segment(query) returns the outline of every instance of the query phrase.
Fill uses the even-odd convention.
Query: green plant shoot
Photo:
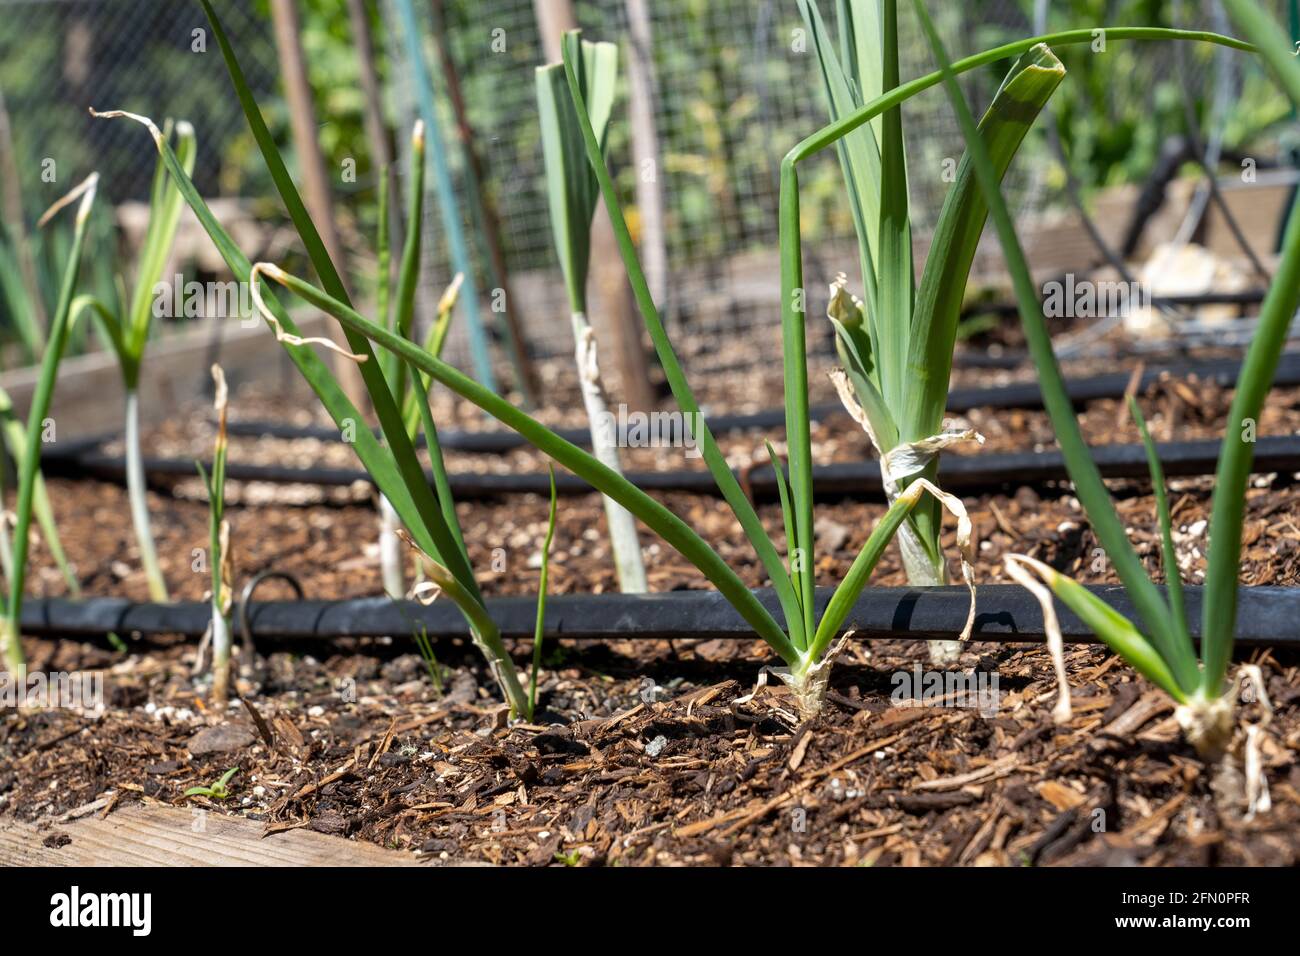
[[[546,169],[547,190],[554,243],[561,264],[569,300],[577,369],[595,455],[612,470],[621,472],[618,447],[597,360],[596,336],[588,318],[586,290],[589,269],[592,221],[600,195],[596,177],[587,159],[583,136],[562,63],[537,68],[536,85]],[[586,105],[586,118],[603,150],[615,99],[618,51],[616,44],[583,42],[574,66]],[[644,593],[648,586],[634,516],[607,496],[603,499],[619,584],[623,593]]]

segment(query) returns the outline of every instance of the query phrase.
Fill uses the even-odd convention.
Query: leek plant
[[[537,68],[536,85],[544,152],[551,223],[556,251],[563,270],[569,300],[577,369],[595,455],[612,470],[621,473],[617,435],[613,427],[599,370],[595,335],[587,316],[586,289],[589,267],[592,222],[599,196],[597,178],[587,159],[585,145],[562,63]],[[575,62],[577,81],[587,106],[587,119],[603,149],[615,98],[618,50],[616,44],[581,42],[581,57]],[[608,495],[603,499],[619,584],[623,593],[644,593],[648,586],[634,517]]]
[[[988,211],[967,155],[956,169],[919,284],[914,270],[902,110],[894,107],[840,139],[837,149],[858,241],[864,297],[850,296],[843,274],[832,287],[829,312],[844,373],[834,378],[842,400],[866,430],[879,458],[886,492],[891,500],[919,476],[934,481],[940,452],[954,443],[983,439],[972,431],[944,431],[943,420],[963,295]],[[798,0],[817,59],[831,120],[838,121],[899,84],[898,0],[837,0],[839,50],[823,21],[816,0]],[[1004,175],[1034,121],[1064,77],[1065,70],[1050,51],[1029,52],[1013,65],[980,124],[999,176]],[[940,525],[937,503],[929,502],[915,510],[899,531],[898,543],[909,583],[920,586],[947,585],[947,570],[939,539]],[[932,661],[951,664],[961,649],[955,642],[931,641]]]
[[[168,592],[158,559],[150,524],[140,438],[139,379],[154,316],[156,289],[171,252],[183,207],[181,197],[162,166],[158,162],[152,183],[149,220],[127,311],[120,313],[103,300],[92,295],[81,295],[73,306],[75,316],[86,308],[91,311],[118,358],[125,392],[125,424],[124,433],[127,487],[132,522],[151,599],[156,602],[168,601]],[[176,124],[177,152],[187,172],[192,172],[196,155],[196,141],[192,125],[183,121]],[[169,122],[163,134],[170,139],[172,130]]]
[[[230,547],[230,527],[224,516],[225,505],[224,498],[227,450],[227,423],[228,389],[222,368],[215,363],[211,369],[215,388],[214,409],[218,419],[211,474],[199,462],[195,464],[207,491],[209,504],[209,563],[211,575],[211,612],[210,635],[212,651],[212,701],[222,707],[229,698],[231,638],[230,614],[233,598],[233,562]]]
[[[982,191],[987,197],[1014,283],[1024,329],[1039,375],[1044,399],[1080,502],[1136,609],[1139,621],[1130,621],[1075,582],[1041,562],[1017,554],[1006,558],[1007,571],[1039,598],[1056,647],[1061,690],[1056,716],[1066,719],[1071,709],[1059,653],[1060,636],[1050,598],[1054,595],[1079,616],[1115,652],[1177,703],[1177,717],[1188,741],[1206,761],[1219,761],[1232,750],[1236,735],[1235,688],[1228,686],[1227,673],[1233,645],[1244,511],[1253,455],[1253,428],[1272,383],[1289,326],[1300,302],[1300,220],[1293,216],[1274,281],[1263,304],[1257,333],[1245,355],[1221,448],[1213,496],[1208,564],[1202,611],[1199,657],[1190,633],[1160,463],[1135,401],[1131,405],[1147,448],[1161,530],[1162,554],[1167,585],[1164,595],[1147,575],[1131,543],[1080,431],[1060,373],[1028,266],[1000,189],[990,151],[979,133],[922,0],[914,0],[969,146]],[[1300,105],[1300,70],[1278,27],[1250,0],[1223,0],[1235,24],[1252,42],[1277,80],[1295,102]],[[1252,812],[1268,803],[1256,750]],[[1257,728],[1246,728],[1246,764],[1249,771]]]
[[[72,249],[65,266],[57,305],[49,325],[36,388],[33,394],[24,441],[25,450],[20,460],[15,532],[10,547],[8,581],[9,591],[0,622],[0,648],[10,673],[20,677],[25,671],[26,663],[21,644],[20,624],[30,542],[30,529],[40,475],[39,465],[42,436],[56,383],[58,368],[64,354],[73,322],[72,303],[78,280],[88,221],[97,192],[98,174],[92,174],[42,216],[42,225],[61,209],[79,200]]]

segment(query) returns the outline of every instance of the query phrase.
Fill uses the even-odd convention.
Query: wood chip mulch
[[[763,645],[681,641],[668,644],[549,649],[537,724],[509,726],[475,659],[447,647],[440,694],[416,657],[337,656],[323,662],[275,653],[227,713],[211,714],[186,667],[193,649],[177,646],[113,661],[92,648],[33,642],[34,667],[108,666],[109,707],[99,716],[53,711],[0,713],[0,812],[47,825],[132,802],[191,805],[259,819],[269,833],[299,826],[417,852],[432,862],[528,865],[1182,865],[1293,865],[1300,861],[1300,672],[1295,661],[1260,657],[1277,713],[1263,748],[1274,808],[1250,821],[1215,800],[1212,775],[1180,740],[1168,702],[1102,649],[1082,646],[1068,652],[1076,715],[1064,726],[1051,722],[1056,690],[1044,651],[972,644],[957,669],[996,682],[996,711],[950,695],[926,707],[895,700],[895,687],[926,659],[923,643],[857,645],[837,662],[826,709],[810,722],[794,720],[784,691],[767,688],[747,703]],[[227,802],[181,796],[188,787],[209,784],[230,767],[239,767]]]

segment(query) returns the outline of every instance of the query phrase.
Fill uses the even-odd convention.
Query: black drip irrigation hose
[[[679,591],[652,595],[559,595],[548,598],[544,634],[547,639],[757,639],[752,629],[716,591]],[[429,605],[380,597],[340,601],[279,601],[254,603],[247,609],[253,640],[264,645],[349,638],[411,638],[421,626],[433,638],[470,638],[464,618],[449,601]],[[208,626],[211,610],[207,603],[135,604],[124,599],[96,598],[83,600],[33,599],[23,602],[22,633],[35,637],[92,639],[112,633],[140,636],[182,635],[197,639]],[[843,626],[863,640],[953,638],[965,624],[970,594],[962,587],[939,588],[875,588],[864,591]],[[1300,646],[1300,588],[1254,587],[1240,589],[1236,641],[1239,646]],[[1004,643],[1039,643],[1046,640],[1038,601],[1019,585],[981,585],[973,640]],[[486,607],[506,639],[532,639],[537,605],[533,597],[489,598]],[[1093,632],[1058,602],[1057,609],[1064,638],[1071,642],[1096,643]],[[1088,589],[1130,619],[1136,612],[1121,587],[1093,586]],[[1192,636],[1198,636],[1202,587],[1184,588]],[[754,592],[779,620],[780,606],[770,588]],[[834,591],[819,587],[816,596],[817,614],[822,614]]]
[[[946,455],[940,459],[939,484],[949,491],[992,491],[1020,485],[1041,485],[1070,480],[1060,451]],[[819,500],[882,500],[883,490],[878,461],[865,461],[818,466],[813,469],[814,489]],[[307,468],[230,463],[225,474],[228,480],[340,487],[372,482],[367,473],[359,469]],[[523,494],[549,495],[548,475],[459,473],[448,478],[453,496],[458,501],[483,500]],[[1157,446],[1166,475],[1188,477],[1214,474],[1221,446],[1217,439],[1163,444]],[[47,477],[95,478],[118,482],[125,480],[125,459],[97,454],[64,456],[47,453],[41,464]],[[644,491],[721,497],[718,487],[708,470],[664,472],[628,472],[626,478]],[[1117,479],[1148,478],[1147,458],[1141,444],[1098,446],[1091,451],[1103,477]],[[1300,473],[1300,436],[1261,437],[1256,444],[1252,473]],[[737,473],[737,478],[755,501],[775,501],[780,497],[776,476],[770,464]],[[197,475],[193,460],[145,459],[144,468],[149,481],[156,485]],[[589,483],[571,474],[556,475],[556,490],[564,496],[595,493]]]
[[[950,390],[946,410],[960,414],[978,408],[1041,408],[1041,390],[1036,380],[991,388],[961,388]],[[1138,389],[1146,388],[1166,376],[1212,381],[1222,387],[1234,387],[1240,368],[1240,359],[1222,359],[1163,366],[1144,371]],[[513,432],[493,429],[478,431],[450,430],[438,436],[443,448],[473,453],[498,454],[529,446],[526,441]],[[300,427],[270,422],[229,422],[228,433],[235,436],[317,440],[331,442],[342,441],[337,429],[321,426]],[[1076,404],[1102,399],[1123,397],[1131,382],[1131,373],[1120,372],[1067,381],[1067,393]],[[751,414],[706,416],[710,430],[714,435],[742,430],[784,428],[785,410],[771,409]],[[1300,385],[1300,351],[1282,356],[1274,385],[1281,386]],[[585,428],[557,430],[563,438],[582,447],[590,447],[590,431]],[[844,412],[838,403],[815,404],[809,411],[813,420],[822,420]]]

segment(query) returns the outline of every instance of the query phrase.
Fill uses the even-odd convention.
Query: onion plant
[[[1000,189],[989,149],[979,134],[937,34],[921,0],[914,0],[969,146],[981,188],[987,198],[1014,283],[1024,329],[1039,374],[1044,400],[1082,507],[1137,611],[1138,621],[1130,621],[1081,586],[1043,563],[1018,554],[1006,558],[1009,573],[1039,597],[1051,632],[1060,640],[1050,595],[1054,595],[1090,626],[1101,640],[1177,703],[1177,716],[1189,742],[1209,761],[1223,757],[1235,737],[1234,690],[1226,685],[1233,644],[1244,510],[1253,456],[1253,428],[1272,383],[1288,328],[1300,302],[1300,222],[1292,217],[1274,282],[1262,307],[1259,328],[1245,356],[1222,443],[1213,496],[1208,565],[1202,610],[1199,658],[1189,628],[1160,463],[1135,401],[1131,406],[1148,451],[1160,525],[1166,589],[1163,595],[1146,573],[1128,537],[1076,421],[1054,353],[1029,269]],[[1233,21],[1257,47],[1271,71],[1294,101],[1300,104],[1300,70],[1278,27],[1250,0],[1224,0]],[[1062,719],[1071,712],[1062,668],[1058,662],[1062,690],[1057,712]]]
[[[134,120],[149,129],[163,164],[236,278],[249,285],[251,298],[341,431],[353,436],[352,446],[380,492],[391,505],[425,564],[426,573],[438,590],[423,592],[430,599],[440,593],[453,601],[469,623],[473,640],[482,652],[514,715],[527,712],[527,699],[514,666],[485,607],[458,521],[426,388],[411,389],[433,468],[432,486],[421,465],[401,407],[406,390],[398,390],[363,334],[345,328],[349,357],[358,362],[366,391],[380,426],[382,439],[365,426],[361,414],[345,393],[330,367],[309,346],[314,344],[337,349],[329,340],[303,339],[288,312],[262,288],[262,277],[274,278],[280,270],[263,264],[254,267],[213,215],[197,191],[184,164],[157,126],[145,116],[116,111],[96,115]],[[210,2],[202,0],[238,98],[266,166],[329,299],[350,310],[349,296],[282,158],[246,80],[227,35]],[[442,363],[397,330],[375,327],[429,362]],[[418,257],[406,257],[398,281],[399,290],[414,286]],[[413,362],[410,354],[390,349],[397,355],[402,371],[422,383],[420,362]]]
[[[168,601],[168,592],[158,559],[150,524],[140,438],[139,383],[144,356],[151,330],[157,296],[156,289],[170,256],[183,207],[182,198],[159,161],[152,182],[149,220],[137,267],[134,286],[125,313],[118,312],[109,302],[91,295],[80,296],[73,306],[75,316],[89,308],[118,358],[125,392],[125,424],[124,433],[127,487],[131,516],[151,599],[157,602]],[[177,153],[187,172],[192,172],[196,156],[196,141],[192,125],[183,121],[176,125]],[[172,131],[168,122],[164,135],[170,138]]]
[[[211,474],[199,462],[195,463],[206,489],[209,503],[209,565],[211,576],[211,614],[210,635],[213,660],[212,701],[223,706],[229,697],[231,640],[230,613],[233,597],[233,562],[230,547],[230,527],[224,515],[225,505],[224,495],[226,474],[228,389],[222,368],[215,363],[211,370],[215,388],[214,407],[217,423]]]
[[[616,430],[612,425],[597,360],[596,338],[587,316],[586,289],[590,259],[591,228],[599,195],[597,178],[587,159],[585,145],[562,63],[536,69],[536,87],[544,151],[549,207],[555,246],[564,276],[569,300],[577,370],[595,455],[612,470],[621,473]],[[618,48],[614,43],[582,41],[580,57],[575,62],[577,82],[587,106],[587,119],[603,150],[616,92]],[[624,593],[646,592],[646,576],[634,517],[608,495],[603,499],[619,584]]]
[[[943,421],[961,304],[988,210],[967,156],[956,169],[919,284],[914,269],[908,193],[908,171],[901,108],[894,107],[840,139],[837,148],[859,247],[863,299],[850,295],[843,275],[832,288],[829,313],[844,374],[835,380],[842,398],[865,427],[879,457],[886,491],[891,500],[919,475],[934,481],[941,450],[957,442],[983,439],[971,431],[944,431]],[[839,52],[814,0],[798,0],[817,59],[831,120],[838,121],[899,84],[899,40],[897,0],[837,0]],[[980,124],[999,175],[1004,175],[1032,125],[1063,78],[1065,70],[1049,51],[1042,58],[1028,53],[1013,65]],[[948,584],[937,504],[927,501],[899,528],[898,543],[908,581],[918,587]],[[961,649],[955,642],[931,642],[932,660],[948,664]]]
[[[330,340],[302,338],[290,316],[271,295],[262,292],[262,279],[275,267],[253,266],[217,221],[159,130],[147,117],[119,112],[98,114],[108,118],[127,117],[148,127],[175,182],[239,282],[248,282],[253,302],[286,347],[286,351],[343,432],[354,436],[353,447],[372,480],[397,513],[413,547],[423,556],[426,574],[438,590],[423,592],[429,600],[441,593],[453,601],[467,619],[475,643],[482,652],[514,715],[526,712],[527,697],[486,608],[468,558],[426,394],[416,389],[418,411],[433,467],[433,488],[420,464],[390,384],[364,336],[348,336],[349,357],[359,362],[368,395],[380,422],[382,441],[368,428],[331,370],[310,346],[337,348]],[[269,168],[319,274],[343,296],[341,282],[275,147],[239,73],[237,89],[251,106],[248,116]],[[405,337],[402,341],[422,356],[428,353]],[[395,338],[398,334],[377,326]],[[224,32],[217,35],[225,45]]]
[[[576,65],[581,53],[579,34],[566,35],[564,46],[566,76],[588,157],[597,178],[637,302],[677,402],[705,462],[772,581],[784,621],[780,623],[728,564],[680,517],[591,454],[571,444],[492,391],[381,323],[368,320],[353,308],[277,152],[208,1],[204,0],[238,95],[269,168],[316,268],[320,288],[267,262],[252,267],[203,202],[169,144],[146,118],[133,117],[149,126],[169,172],[237,276],[247,282],[267,279],[338,320],[361,367],[389,448],[386,453],[368,429],[357,429],[355,449],[382,492],[387,495],[422,552],[443,563],[458,584],[466,585],[467,561],[452,541],[448,518],[438,510],[450,504],[450,495],[430,495],[388,384],[373,358],[373,343],[476,405],[602,493],[616,500],[696,567],[786,664],[774,672],[789,685],[802,712],[817,710],[828,678],[831,643],[849,621],[850,611],[889,542],[913,509],[932,496],[957,513],[964,576],[970,581],[970,523],[959,501],[920,476],[898,494],[818,616],[813,585],[811,455],[803,316],[794,293],[802,284],[796,163],[833,144],[887,110],[942,80],[937,72],[891,90],[801,142],[782,163],[782,248],[787,426],[792,451],[790,480],[778,462],[788,554],[783,559],[710,433],[653,301],[583,96]],[[275,297],[258,293],[270,324],[340,427],[357,414],[314,352],[298,345],[297,329]],[[1110,31],[1110,39],[1195,38],[1249,49],[1246,44],[1210,34],[1145,28]],[[954,70],[968,70],[1031,51],[1040,40],[1027,40],[990,50],[957,63]],[[1039,39],[1064,43],[1092,42],[1094,32],[1082,29]],[[490,622],[461,607],[479,631],[495,634]],[[489,659],[509,661],[486,641]],[[975,619],[973,604],[962,637],[968,635]]]
[[[773,579],[786,621],[783,627],[720,556],[683,520],[593,455],[568,442],[508,402],[399,333],[357,313],[331,275],[327,257],[314,255],[323,289],[265,262],[250,268],[198,196],[165,139],[155,133],[155,142],[188,201],[238,274],[248,275],[269,322],[302,369],[316,357],[296,344],[302,341],[275,300],[258,292],[257,279],[269,279],[340,321],[365,374],[381,379],[372,392],[381,424],[393,417],[392,398],[371,360],[371,342],[485,410],[564,466],[627,509],[695,565],[783,659],[786,666],[775,671],[792,687],[798,708],[805,713],[817,710],[829,675],[828,652],[884,550],[903,520],[929,492],[958,513],[964,565],[968,572],[971,557],[969,521],[957,500],[941,493],[922,478],[900,494],[870,536],[820,617],[815,612],[811,573],[812,555],[792,554],[788,568],[709,431],[650,296],[586,105],[576,66],[582,50],[576,32],[565,39],[565,74],[587,155],[609,211],[637,298],[682,411],[709,467]],[[371,455],[372,475],[394,486],[393,505],[422,500],[419,478],[401,485],[388,480],[389,465],[364,445],[364,432],[358,432],[357,452]],[[435,583],[455,599],[465,580],[430,561],[427,570]],[[315,247],[314,230],[304,212],[295,216],[296,192],[282,185],[281,190],[310,251]],[[432,556],[439,522],[407,524],[414,538],[422,531],[428,539],[420,550]],[[473,601],[465,601],[462,609],[478,632],[487,632],[492,623]],[[783,490],[789,541],[797,541],[791,492]],[[337,409],[344,402],[337,390],[315,380],[321,398]],[[384,424],[384,434],[394,449],[409,444],[400,429]],[[281,184],[278,157],[273,147],[263,149],[274,178]],[[262,139],[260,115],[249,111],[256,137]],[[449,547],[442,547],[443,559],[464,558]],[[237,92],[246,100],[246,88],[237,80]]]
[[[911,97],[940,83],[944,75],[938,71],[878,92],[868,88],[862,95],[866,102],[800,142],[784,156],[781,167],[780,218],[783,326],[787,432],[791,472],[790,491],[795,513],[794,529],[799,538],[796,553],[810,554],[812,539],[811,453],[804,334],[804,294],[802,264],[802,243],[799,220],[799,165],[824,150],[840,143],[878,118],[882,118]],[[1015,87],[1023,91],[1032,80],[1035,87],[1038,80],[1057,81],[1049,76],[1035,79],[1028,73],[1031,69],[1054,73],[1057,69],[1049,47],[1097,42],[1097,31],[1087,29],[1067,31],[1013,42],[975,54],[952,65],[952,72],[960,73],[1009,59],[1030,56],[1018,63],[1002,90],[1006,91],[1017,77],[1023,81]],[[909,342],[905,372],[916,385],[906,397],[909,403],[917,403],[926,389],[946,389],[951,349],[950,342],[945,348],[938,332],[936,323],[930,330],[931,348],[922,350],[921,355],[935,355],[946,371],[936,380],[925,361],[911,362],[914,344]],[[1250,44],[1208,32],[1143,27],[1106,30],[1104,35],[1108,41],[1163,39],[1208,42],[1245,50],[1251,49]],[[923,440],[919,449],[906,448],[902,462],[885,462],[892,475],[910,475],[915,462],[934,450]],[[910,256],[908,245],[896,235],[891,239],[882,238],[879,255]],[[867,418],[866,406],[876,398],[872,391],[864,388],[861,396],[851,394],[850,410],[859,415],[860,421]],[[1000,134],[993,138],[993,128],[986,128],[977,141],[983,144],[986,136],[1007,146],[1003,136],[1022,137],[1024,132],[999,124]],[[881,217],[893,217],[893,231],[899,234],[903,232],[896,197],[880,201],[894,211],[882,210]],[[957,289],[935,288],[931,295],[960,296],[968,266],[957,273]],[[798,595],[811,593],[810,575],[799,579],[792,574]],[[959,217],[949,220],[948,227],[957,233],[974,226]],[[618,236],[626,258],[632,249],[624,227]],[[982,222],[983,215],[978,206],[970,205],[968,216],[978,212],[974,219]],[[933,466],[931,460],[919,472],[916,483],[924,481],[925,468]],[[852,359],[847,335],[839,340]],[[896,303],[907,299],[905,293],[894,293]],[[932,308],[936,317],[946,313],[936,304]],[[865,278],[875,274],[873,267],[863,269]],[[638,295],[644,312],[648,295]],[[647,322],[654,338],[654,324],[647,313]],[[898,500],[903,501],[913,486],[909,485]],[[897,355],[903,350],[897,341],[892,347]],[[832,315],[842,326],[844,313]],[[986,152],[996,152],[998,147],[985,144]],[[863,62],[871,62],[869,44]],[[908,334],[916,328],[916,310]],[[897,138],[897,132],[886,134],[882,130],[882,137]],[[856,310],[849,310],[850,325],[856,316]],[[612,186],[606,189],[606,199],[611,201]],[[870,200],[871,190],[863,193],[863,201]],[[919,297],[915,309],[924,311]],[[992,173],[996,181],[999,175],[995,165]],[[839,306],[844,306],[844,297],[837,297]],[[898,334],[901,330],[886,330],[886,334]],[[861,338],[855,346],[861,356]],[[973,164],[974,152],[965,162]],[[872,355],[876,355],[877,344],[873,343]],[[865,77],[875,75],[870,71],[861,74]],[[855,363],[846,362],[851,372]],[[940,400],[934,407],[942,411]],[[961,242],[953,237],[949,242]]]
[[[407,230],[395,290],[390,291],[390,258],[385,177],[381,182],[381,195],[379,199],[377,308],[387,327],[408,338],[414,334],[415,303],[421,255],[424,187],[425,143],[423,122],[417,121],[411,138],[408,219],[412,226]],[[385,591],[396,600],[406,596],[406,584],[397,532],[402,521],[387,498],[380,494],[380,559]],[[410,442],[416,442],[420,426],[418,403],[420,393],[427,396],[428,386],[419,376],[410,376],[404,363],[385,353],[382,357],[386,379],[391,382]],[[439,302],[436,321],[429,331],[425,346],[440,353],[462,278],[458,275]]]
[[[72,304],[79,274],[88,221],[97,192],[98,174],[92,174],[51,208],[42,219],[42,224],[64,207],[78,202],[72,248],[64,270],[58,301],[48,328],[38,381],[31,402],[24,443],[25,451],[20,460],[15,532],[10,547],[8,582],[9,591],[0,622],[0,650],[11,673],[17,675],[24,672],[26,664],[22,648],[20,623],[29,551],[31,522],[37,493],[42,436],[56,383],[58,369],[64,353],[73,321]]]

